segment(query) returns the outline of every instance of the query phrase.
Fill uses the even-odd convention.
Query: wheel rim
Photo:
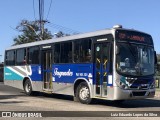
[[[80,90],[79,95],[80,99],[85,100],[89,98],[89,89],[86,87],[82,87]]]
[[[26,84],[26,87],[25,88],[27,93],[29,93],[31,89],[31,85],[30,84]]]

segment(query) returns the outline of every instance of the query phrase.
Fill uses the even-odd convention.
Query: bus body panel
[[[54,93],[70,95],[75,95],[74,86],[76,82],[80,80],[84,81],[88,84],[90,91],[90,97],[95,98],[109,100],[117,100],[138,99],[154,97],[155,89],[151,87],[154,82],[154,75],[137,77],[133,77],[129,75],[124,75],[118,73],[116,68],[117,66],[116,56],[117,48],[117,42],[122,42],[120,41],[115,41],[116,35],[116,30],[121,30],[122,28],[117,29],[112,29],[83,34],[79,35],[71,36],[43,41],[34,42],[16,46],[15,45],[5,51],[12,51],[12,50],[16,52],[16,50],[22,48],[27,49],[34,46],[39,46],[40,57],[40,61],[37,65],[33,65],[9,66],[4,66],[4,84],[12,86],[18,88],[23,89],[23,82],[27,77],[31,82],[33,91],[48,91]],[[75,46],[72,46],[72,63],[54,63],[50,57],[51,63],[48,64],[51,66],[46,65],[46,62],[49,57],[50,56],[54,57],[54,53],[53,50],[55,46],[50,45],[50,49],[44,49],[47,47],[41,47],[44,45],[54,44],[61,43],[69,41],[73,41],[72,45],[75,39],[79,41],[86,38],[91,38],[92,42],[91,46],[92,58],[90,62],[82,63],[74,63],[74,50],[73,52]],[[100,69],[96,69],[96,59],[95,50],[99,51],[99,49],[95,49],[96,45],[100,45],[102,49],[106,43],[113,45],[109,52],[113,54],[111,55],[112,59],[108,59],[106,62],[100,64]],[[136,44],[139,42],[139,44],[148,46],[147,43],[141,43],[142,39],[138,39],[141,41],[136,41],[138,36],[129,36],[132,41],[130,44]],[[108,34],[112,34],[114,39],[115,40],[104,39],[95,39],[99,36],[104,36]],[[128,88],[123,90],[117,82],[125,84]],[[128,38],[123,36],[125,34],[119,34],[121,38]],[[106,70],[102,68],[105,63],[107,66]],[[96,75],[100,71],[100,78],[97,78]],[[127,79],[135,79],[131,82],[127,82]],[[126,31],[131,31],[136,32],[133,30],[122,29]],[[102,83],[104,76],[106,81]],[[101,91],[97,94],[96,89]],[[124,63],[121,62],[121,66],[124,66]],[[100,83],[96,84],[99,79]],[[141,34],[143,32],[136,31]],[[106,92],[108,93],[105,96],[104,93]],[[110,67],[110,62],[113,66]],[[100,86],[100,88],[97,89],[97,86]],[[154,49],[153,45],[150,46]],[[127,43],[129,41],[123,41]],[[47,59],[41,59],[45,57]],[[112,67],[113,70],[109,70]],[[107,88],[105,92],[104,88]],[[93,39],[90,37],[95,37]],[[103,56],[100,57],[103,58]]]
[[[53,88],[51,91],[54,93],[65,94],[70,95],[74,95],[74,82],[81,79],[82,80],[84,79],[88,81],[89,85],[90,85],[94,84],[93,79],[88,79],[88,76],[93,76],[93,64],[61,64],[63,65],[57,64],[53,64],[52,67],[52,80]],[[31,65],[29,66],[12,66],[4,67],[5,74],[4,75],[4,81],[6,85],[9,85],[18,88],[23,89],[23,82],[24,78],[28,78],[31,80],[33,91],[43,91],[43,72],[49,73],[48,72],[50,71],[43,71],[43,68],[39,65]],[[26,72],[23,72],[24,71]]]

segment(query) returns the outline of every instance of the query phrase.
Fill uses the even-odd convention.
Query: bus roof
[[[6,49],[7,50],[9,50],[21,48],[30,47],[38,45],[41,45],[53,43],[64,41],[74,40],[84,38],[96,36],[108,34],[112,34],[114,31],[119,29],[124,30],[135,31],[143,33],[145,32],[143,32],[132,29],[116,28],[110,28],[112,29],[107,29],[91,32],[79,34],[68,36],[57,38],[53,38],[48,40],[44,40],[28,43],[18,45],[12,46]],[[145,34],[147,34],[146,32]]]
[[[66,36],[58,38],[53,38],[48,40],[44,40],[28,43],[18,45],[12,46],[5,50],[9,50],[21,48],[33,46],[47,44],[54,43],[63,41],[67,41],[72,40],[84,38],[95,36],[104,35],[112,32],[112,29],[104,29],[106,30],[102,30],[93,32],[91,32],[79,34],[68,36]]]

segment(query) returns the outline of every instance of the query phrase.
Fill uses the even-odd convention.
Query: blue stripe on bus
[[[43,81],[43,73],[46,72],[51,72],[52,74],[52,80],[53,82],[64,83],[74,83],[75,80],[79,78],[87,79],[88,81],[89,76],[93,76],[90,78],[94,81],[91,82],[94,84],[96,84],[96,79],[94,71],[95,65],[93,63],[90,63],[86,64],[53,64],[52,66],[52,70],[46,70],[44,71],[41,67],[41,65],[31,65],[31,73],[33,74],[27,76],[30,77],[32,81]],[[23,80],[23,76],[19,76],[21,75],[13,71],[7,67],[4,67],[4,76],[5,80]],[[153,76],[149,77],[139,77],[137,81],[141,80],[146,82],[147,83],[151,84],[154,81]],[[108,86],[112,86],[112,84],[108,84],[106,85]],[[106,77],[107,81],[107,84],[108,82],[108,77]],[[108,71],[109,68],[108,67],[106,71]],[[11,66],[10,68],[12,68]],[[26,75],[25,77],[27,77]],[[139,82],[138,84],[140,84]],[[133,85],[135,85],[134,83]],[[102,83],[101,84],[102,86]]]
[[[32,75],[28,76],[30,77],[32,81],[42,81],[42,77],[41,72],[42,74],[41,69],[41,65],[31,65]]]
[[[88,79],[88,77],[90,74],[93,78],[93,64],[64,64],[62,65],[58,64],[54,64],[52,67],[53,72],[52,74],[54,82],[59,82],[70,83],[74,83],[74,82],[77,78],[81,78]]]

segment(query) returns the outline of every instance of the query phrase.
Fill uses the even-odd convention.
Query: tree
[[[157,54],[157,66],[156,70],[157,68],[156,75],[159,76],[160,76],[160,54]]]
[[[160,54],[157,54],[157,62],[160,62]]]
[[[55,37],[58,38],[66,36],[70,36],[70,34],[67,34],[61,31],[60,31],[56,33],[55,32]]]
[[[26,43],[33,42],[40,40],[44,40],[51,39],[53,36],[50,31],[49,32],[47,28],[44,29],[44,33],[43,36],[41,36],[40,31],[39,22],[35,21],[22,20],[20,24],[16,27],[17,30],[23,34],[18,35],[15,39],[14,37],[14,45],[22,44]]]

